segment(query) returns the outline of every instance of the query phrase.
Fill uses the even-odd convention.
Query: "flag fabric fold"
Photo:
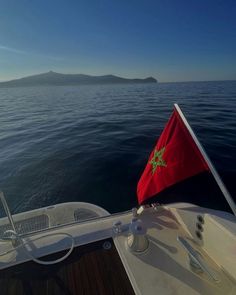
[[[157,194],[166,188],[178,182],[207,170],[210,170],[197,146],[179,114],[175,108],[157,143],[149,158],[148,162],[138,183],[137,190],[138,202],[141,204],[151,197]]]

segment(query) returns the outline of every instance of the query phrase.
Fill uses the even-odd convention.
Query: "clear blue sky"
[[[0,0],[0,80],[6,80],[51,70],[66,73],[82,73],[98,75],[103,74],[114,74],[126,77],[140,77],[153,76],[161,81],[217,80],[226,79],[236,79],[236,1],[180,0],[142,0],[87,0],[83,1],[77,0]]]

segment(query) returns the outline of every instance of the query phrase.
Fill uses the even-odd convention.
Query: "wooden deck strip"
[[[36,295],[40,294],[60,295],[64,294],[73,295],[77,294],[82,295],[99,295],[134,294],[134,292],[113,242],[111,238],[106,240],[97,242],[75,248],[70,256],[64,262],[49,266],[39,265],[31,261],[23,264],[0,271],[0,295],[6,295],[16,294],[23,295]],[[62,252],[45,257],[45,259],[52,260],[62,256],[64,252]],[[107,250],[103,249],[103,243],[108,240],[111,244],[111,248]]]

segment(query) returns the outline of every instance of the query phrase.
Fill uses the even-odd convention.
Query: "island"
[[[111,84],[126,83],[124,84],[133,83],[157,83],[156,79],[152,77],[141,79],[132,79],[124,78],[113,75],[94,76],[90,75],[78,74],[67,74],[57,73],[52,71],[48,71],[50,72],[29,76],[18,79],[8,81],[0,82],[0,87],[18,87],[23,86],[21,87],[32,86],[48,86],[52,85],[56,86],[69,85],[97,84]]]

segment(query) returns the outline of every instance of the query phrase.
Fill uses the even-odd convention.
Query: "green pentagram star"
[[[166,167],[167,166],[166,162],[162,158],[165,151],[165,147],[163,147],[163,148],[159,150],[159,151],[155,149],[153,157],[149,163],[150,164],[152,165],[152,174],[154,174],[158,166],[162,167]]]

